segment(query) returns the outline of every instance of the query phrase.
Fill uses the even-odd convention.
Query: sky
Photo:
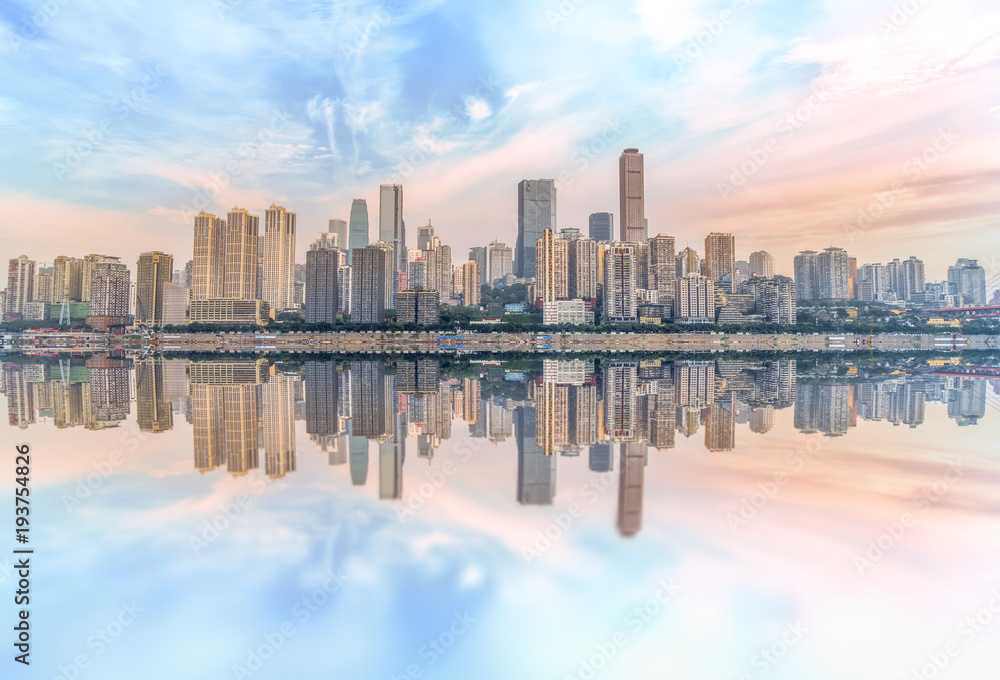
[[[646,207],[650,236],[663,232],[702,252],[709,231],[734,232],[739,260],[762,248],[776,255],[778,273],[791,274],[791,259],[798,250],[841,246],[864,263],[916,256],[926,261],[928,280],[940,280],[957,257],[978,257],[990,277],[1000,271],[1000,10],[994,0],[878,2],[855,0],[786,1],[596,0],[465,2],[443,0],[267,3],[254,0],[180,0],[166,4],[59,0],[46,3],[9,0],[0,6],[0,258],[28,255],[40,262],[101,251],[134,263],[140,251],[165,250],[180,265],[192,256],[193,215],[202,209],[222,215],[236,204],[260,215],[274,202],[298,214],[298,260],[330,218],[348,219],[352,198],[367,198],[375,240],[379,184],[401,182],[410,242],[427,220],[460,257],[470,246],[516,241],[516,185],[521,179],[556,178],[558,227],[586,230],[589,213],[618,212],[618,155],[629,146],[644,152]]]

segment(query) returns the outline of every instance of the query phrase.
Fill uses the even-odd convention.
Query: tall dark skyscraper
[[[613,241],[613,214],[607,212],[591,214],[589,218],[589,234],[590,238],[596,241]]]
[[[390,249],[373,245],[352,251],[353,255],[351,290],[352,297],[351,306],[351,322],[356,323],[382,323],[385,318],[387,280],[392,281],[387,275],[391,270],[392,253]]]
[[[351,208],[349,224],[349,244],[341,244],[341,248],[345,249],[347,253],[347,264],[352,264],[352,251],[355,249],[363,248],[369,245],[369,218],[367,204],[365,199],[354,199]]]
[[[515,269],[519,277],[534,277],[536,273],[535,243],[547,228],[556,231],[556,194],[555,181],[551,179],[541,179],[539,180],[522,180],[518,186],[518,231],[515,256]]]
[[[338,380],[337,363],[333,361],[316,362],[312,361],[305,363],[305,370],[306,432],[311,435],[336,435],[340,433],[338,410]]]
[[[515,413],[515,433],[518,455],[518,467],[517,500],[523,505],[551,505],[555,495],[556,471],[556,456],[547,456],[536,440],[537,428],[537,414],[536,407],[532,405],[519,408]]]
[[[307,323],[336,323],[339,305],[338,288],[338,276],[341,263],[341,251],[335,247],[329,233],[323,233],[310,247],[306,254],[305,309],[305,318]]]

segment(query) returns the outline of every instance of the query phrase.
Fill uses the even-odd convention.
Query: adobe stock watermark
[[[739,680],[751,680],[765,676],[801,642],[808,630],[800,621],[787,623],[779,639],[758,651],[751,661],[751,672],[741,674]]]
[[[729,174],[718,181],[716,186],[722,199],[726,200],[746,187],[752,177],[756,175],[783,147],[783,140],[788,140],[806,125],[819,110],[832,98],[829,93],[814,86],[808,96],[796,108],[780,117],[774,124],[775,135],[768,136],[758,145],[746,150],[746,159],[737,164],[731,165]]]
[[[125,120],[142,105],[149,101],[149,94],[158,88],[167,74],[158,66],[146,69],[146,74],[140,83],[112,101],[112,115],[101,119],[94,127],[83,131],[77,141],[68,145],[60,160],[53,161],[52,168],[57,180],[62,181],[82,166],[85,160],[102,147]]]
[[[209,181],[194,190],[191,204],[182,204],[177,207],[184,213],[186,221],[192,222],[198,213],[211,205],[216,197],[247,169],[248,165],[257,158],[258,153],[261,148],[275,139],[277,134],[281,132],[287,127],[289,120],[288,114],[282,110],[273,113],[267,125],[262,127],[254,134],[247,138],[232,152],[230,160],[225,164],[224,168],[209,174]]]
[[[213,7],[219,20],[224,20],[227,14],[243,4],[243,0],[214,0]]]
[[[102,655],[116,643],[128,628],[134,624],[145,610],[133,600],[129,603],[123,602],[116,617],[106,625],[96,630],[86,641],[87,648],[93,652],[77,654],[69,665],[57,665],[58,674],[54,680],[77,680],[85,670],[89,669],[96,658]]]
[[[391,0],[386,5],[375,9],[367,22],[360,26],[356,27],[354,40],[341,44],[341,51],[348,56],[355,57],[360,56],[374,38],[390,25],[395,17],[400,13],[403,7],[401,0]]]
[[[77,479],[73,493],[62,493],[63,504],[67,512],[73,514],[83,506],[126,461],[126,457],[120,450],[113,450],[105,460],[92,464],[94,471],[83,478]],[[119,440],[123,447],[127,448],[128,453],[136,453],[139,449],[140,442],[147,440],[151,435],[141,431],[137,426],[132,425],[121,435]]]
[[[549,7],[545,12],[545,17],[550,29],[555,30],[557,26],[569,20],[588,0],[562,0],[557,4]]]
[[[900,30],[919,10],[929,0],[906,0],[893,5],[892,12],[886,17],[879,20],[877,24],[879,30],[883,38],[887,38],[894,33]]]
[[[597,161],[610,149],[614,148],[612,145],[623,137],[629,129],[629,124],[623,124],[620,117],[606,119],[601,130],[578,146],[569,157],[574,169],[562,170],[554,180],[554,186],[558,192],[563,192],[571,187],[579,175],[590,169],[591,163]]]
[[[201,552],[206,549],[217,540],[235,523],[244,516],[254,503],[254,498],[242,493],[236,496],[232,502],[219,506],[219,511],[210,518],[203,521],[199,534],[187,537],[189,546],[196,557],[200,556]],[[272,481],[269,477],[259,476],[250,477],[249,485],[257,496],[262,495]]]
[[[45,0],[29,18],[23,22],[20,28],[9,36],[9,43],[13,52],[19,52],[23,45],[34,38],[61,12],[62,8],[69,4],[71,0]]]
[[[431,470],[423,474],[425,480],[414,490],[409,491],[402,504],[397,506],[396,511],[397,519],[403,523],[415,516],[436,493],[446,485],[448,481],[458,473],[460,467],[450,460],[446,460],[441,466],[441,470]],[[472,455],[482,447],[479,439],[461,440],[455,447],[454,452],[462,463],[468,462]]]
[[[859,209],[855,219],[844,224],[844,229],[850,243],[853,243],[856,236],[870,229],[877,221],[885,216],[907,186],[917,181],[954,146],[959,136],[949,128],[939,128],[934,141],[902,164],[901,169],[902,177],[895,180],[884,190],[873,193],[871,202],[865,207]]]
[[[417,139],[411,143],[395,166],[395,173],[386,179],[387,183],[400,184],[411,176],[421,167],[439,155],[439,140],[444,136],[458,129],[461,123],[469,118],[467,101],[485,101],[500,85],[493,75],[478,78],[477,84],[472,93],[463,97],[461,101],[454,103],[445,113],[436,125],[421,132]]]
[[[916,510],[904,512],[896,520],[884,525],[884,532],[875,538],[868,541],[864,553],[856,553],[853,557],[853,563],[859,574],[863,576],[892,550],[916,524],[917,520],[947,495],[965,476],[962,460],[952,462],[941,479],[929,486],[923,487],[916,492],[911,501]]]
[[[935,680],[941,676],[955,658],[959,656],[963,649],[974,642],[1000,615],[1000,589],[993,589],[989,595],[990,599],[979,609],[966,617],[956,630],[956,639],[949,640],[937,650],[926,654],[925,659],[918,668],[911,669],[911,674],[907,680]]]
[[[321,585],[295,603],[290,610],[291,618],[284,620],[272,630],[261,635],[246,651],[246,655],[242,662],[232,667],[233,677],[237,680],[251,677],[261,670],[267,661],[274,657],[298,631],[294,619],[301,625],[305,624],[342,589],[351,577],[341,569],[325,572]]]
[[[606,668],[633,637],[640,632],[661,613],[668,604],[672,602],[683,589],[671,579],[663,579],[658,582],[659,587],[651,597],[633,608],[624,618],[623,627],[610,635],[607,639],[595,644],[592,652],[578,660],[575,673],[564,674],[564,680],[593,680]]]
[[[460,638],[466,635],[478,619],[469,615],[467,610],[460,613],[456,611],[450,624],[446,629],[420,646],[417,652],[419,658],[424,660],[423,664],[416,662],[409,664],[403,674],[389,676],[390,680],[417,680],[423,676],[426,669],[432,666],[454,646]]]
[[[741,497],[737,502],[735,511],[727,512],[725,518],[731,532],[736,535],[765,508],[792,479],[794,474],[802,471],[817,455],[822,447],[823,441],[818,437],[808,437],[804,443],[785,457],[785,466],[773,473],[770,479],[758,483],[755,491]]]
[[[587,501],[586,505],[576,502],[570,503],[565,512],[551,512],[551,520],[544,528],[535,532],[530,543],[522,544],[520,551],[522,556],[529,565],[540,558],[568,533],[580,518],[586,513],[586,509],[593,505],[605,494],[617,485],[617,475],[610,471],[597,474],[580,488],[580,492]]]
[[[704,22],[701,29],[696,33],[681,47],[676,49],[674,55],[674,63],[678,70],[682,72],[696,60],[721,37],[726,30],[735,20],[740,12],[758,3],[762,0],[736,0],[731,6],[723,10],[715,17]]]

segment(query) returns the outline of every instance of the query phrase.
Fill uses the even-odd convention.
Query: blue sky
[[[100,250],[132,260],[143,250],[164,249],[182,262],[191,257],[191,208],[223,213],[235,204],[260,213],[274,201],[299,214],[299,257],[329,218],[347,218],[352,198],[367,197],[374,223],[378,184],[393,179],[404,184],[409,232],[430,219],[457,252],[493,239],[515,241],[516,184],[522,178],[559,178],[559,226],[584,228],[590,212],[617,211],[617,154],[634,145],[646,154],[647,213],[651,234],[667,233],[699,250],[709,230],[736,232],[740,257],[761,248],[773,251],[786,274],[795,251],[841,244],[865,262],[917,255],[926,259],[933,280],[958,256],[977,256],[1000,272],[1000,230],[996,229],[1000,110],[998,10],[990,2],[922,3],[909,15],[888,2],[611,1],[515,2],[177,2],[166,5],[53,0],[47,9],[39,2],[9,2],[0,7],[0,200],[6,205],[2,257],[27,254],[39,260]],[[928,166],[911,175],[904,165],[950,129],[954,137]],[[775,136],[779,144],[752,173],[734,177],[733,173]],[[898,181],[871,224],[859,216]],[[788,138],[775,132],[781,119],[804,112]]]

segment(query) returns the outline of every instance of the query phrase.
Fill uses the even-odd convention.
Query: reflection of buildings
[[[9,425],[24,429],[35,422],[36,415],[35,392],[31,379],[32,366],[37,366],[44,369],[43,365],[21,365],[7,362],[4,366],[3,379],[3,388],[7,396]]]
[[[387,389],[385,366],[381,361],[354,361],[350,366],[352,405],[352,434],[357,437],[374,438],[383,437],[392,433],[396,410],[392,403],[392,391]]]
[[[806,434],[819,432],[828,436],[841,436],[848,432],[852,398],[852,386],[845,384],[804,384],[798,386],[794,412],[794,428]]]
[[[706,419],[705,440],[705,447],[710,451],[715,452],[732,451],[735,447],[735,399],[733,393],[727,393],[728,396],[709,405]]]
[[[620,462],[618,508],[618,529],[623,536],[633,536],[641,529],[642,519],[644,472],[647,450],[646,444],[641,442],[625,442],[620,444]]]
[[[137,423],[140,430],[155,433],[166,431],[173,427],[171,396],[167,393],[170,383],[168,364],[182,362],[166,362],[161,358],[150,357],[136,362],[135,367],[136,400],[137,410]],[[178,397],[185,395],[179,393]],[[165,377],[165,369],[168,373]]]
[[[305,363],[304,372],[305,407],[306,413],[306,432],[314,442],[330,445],[328,439],[338,436],[341,432],[339,409],[340,384],[336,361],[310,361]]]
[[[606,429],[609,436],[615,441],[633,441],[636,436],[636,409],[637,365],[633,363],[614,363],[607,370],[605,377],[605,396],[604,400],[605,408]]]
[[[259,467],[258,454],[258,387],[268,380],[267,361],[261,359],[251,362],[191,362],[190,371],[195,468],[202,472],[213,470],[225,464],[229,473],[239,476]]]
[[[517,501],[523,505],[548,505],[552,503],[555,495],[556,473],[556,456],[546,455],[537,442],[536,406],[525,405],[515,411],[515,433],[518,455]]]
[[[93,430],[117,426],[128,417],[130,411],[131,395],[129,369],[129,360],[111,357],[107,355],[97,355],[87,359],[86,363],[90,377],[90,411],[86,415],[85,423],[87,428]]]
[[[606,442],[601,442],[591,445],[589,452],[589,470],[596,472],[610,472],[613,468],[613,444]]]
[[[987,398],[987,381],[983,379],[963,378],[949,378],[945,392],[948,405],[948,416],[956,420],[958,424],[963,426],[976,424],[985,414]]]
[[[266,474],[274,480],[296,470],[294,413],[295,407],[295,388],[300,379],[298,375],[275,373],[266,384],[262,385],[263,400],[263,433]]]

